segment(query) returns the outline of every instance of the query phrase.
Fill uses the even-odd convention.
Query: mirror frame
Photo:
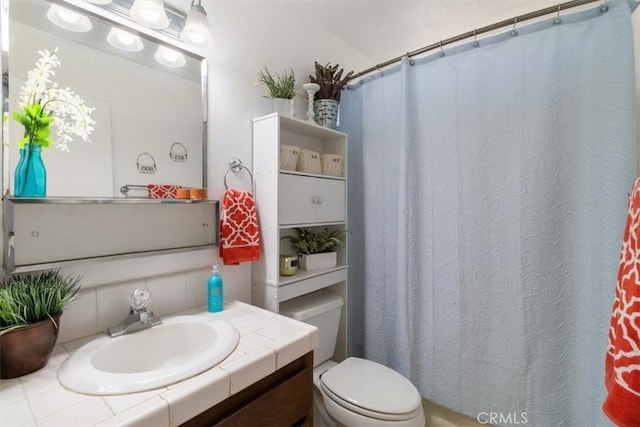
[[[202,130],[202,187],[206,189],[208,185],[207,176],[208,108],[208,68],[207,59],[200,53],[181,42],[172,31],[154,30],[138,24],[128,18],[123,12],[117,13],[113,11],[118,9],[108,8],[82,1],[74,0],[39,0],[62,5],[66,8],[85,15],[92,19],[96,19],[114,27],[120,28],[156,43],[176,50],[200,62],[201,66]],[[9,17],[10,9],[9,0],[0,0],[0,68],[2,72],[2,86],[0,90],[0,117],[7,117],[7,122],[3,121],[0,130],[0,142],[2,146],[2,199],[11,195],[9,163],[9,151],[10,137],[8,133],[9,109],[9,88],[8,81],[10,69],[9,58]],[[184,19],[186,15],[173,8],[167,8],[168,12],[180,16]],[[122,198],[114,196],[114,201]],[[118,193],[119,189],[114,189],[114,193]],[[71,199],[83,199],[77,197]]]

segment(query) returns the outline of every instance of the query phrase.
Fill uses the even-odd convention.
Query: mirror
[[[88,17],[92,29],[84,32],[66,30],[54,24],[46,15],[54,3],[44,0],[22,0],[14,2],[2,2],[8,15],[8,34],[3,36],[3,92],[5,111],[8,106],[9,118],[3,125],[3,194],[13,194],[13,175],[19,155],[17,141],[23,136],[24,128],[12,118],[13,111],[19,111],[18,101],[21,87],[27,78],[27,73],[34,68],[40,50],[56,51],[60,62],[51,80],[63,88],[67,86],[84,100],[86,105],[95,108],[91,116],[95,123],[90,144],[76,137],[69,144],[69,153],[52,146],[44,149],[42,154],[47,172],[47,197],[123,197],[120,190],[123,185],[139,186],[128,194],[134,197],[146,197],[148,184],[164,184],[194,187],[206,187],[206,60],[191,52],[171,46],[173,53],[185,57],[184,66],[174,68],[160,64],[155,58],[158,48],[168,47],[161,40],[125,27],[81,8],[61,2],[57,4]],[[136,52],[123,51],[107,43],[107,36],[113,27],[125,29],[132,34],[141,36],[143,49]],[[8,38],[10,48],[7,55],[5,44]],[[6,32],[6,16],[1,31]]]

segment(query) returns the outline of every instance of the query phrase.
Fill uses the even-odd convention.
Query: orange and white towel
[[[224,193],[220,218],[220,231],[219,254],[225,265],[236,264],[247,261],[257,261],[260,257],[260,247],[259,230],[255,202],[251,192],[229,189]]]
[[[603,405],[603,412],[619,427],[640,427],[640,259],[638,255],[640,251],[640,177],[635,183],[630,197],[622,248],[615,297],[610,325],[606,358],[605,381],[608,395]]]

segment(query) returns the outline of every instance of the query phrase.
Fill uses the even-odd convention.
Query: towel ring
[[[253,176],[251,172],[242,162],[239,158],[234,158],[229,161],[229,167],[225,173],[223,180],[224,180],[225,189],[227,190],[229,189],[227,181],[227,176],[230,171],[237,173],[241,171],[242,169],[246,170],[249,175],[251,179],[251,187],[253,190]]]

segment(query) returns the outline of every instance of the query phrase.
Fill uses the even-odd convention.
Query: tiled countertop
[[[237,349],[220,364],[194,377],[166,387],[145,392],[116,396],[91,396],[72,392],[62,387],[57,380],[57,370],[69,354],[97,336],[88,337],[56,346],[47,366],[38,371],[20,378],[0,381],[0,426],[62,426],[66,427],[85,426],[149,426],[158,427],[177,426],[317,347],[319,339],[318,330],[314,327],[244,303],[234,301],[225,303],[224,311],[215,314],[200,310],[190,310],[175,315],[191,314],[217,317],[228,321],[236,327],[241,335]]]

